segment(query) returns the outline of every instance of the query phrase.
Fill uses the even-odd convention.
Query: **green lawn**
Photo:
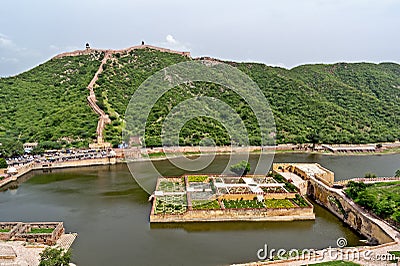
[[[192,200],[192,206],[194,210],[206,210],[219,209],[221,208],[217,200]]]
[[[188,180],[188,182],[203,182],[209,177],[206,175],[194,175],[192,176],[187,176]]]
[[[10,229],[0,229],[0,233],[6,233],[10,231]]]
[[[52,228],[33,228],[27,233],[32,234],[40,234],[47,233],[51,233],[55,230]]]
[[[159,157],[164,157],[167,155],[163,152],[157,152],[153,153],[149,153],[148,154],[147,153],[148,157],[152,158]]]
[[[223,200],[224,205],[226,209],[232,209],[251,208],[265,208],[264,204],[263,203],[256,200]]]
[[[268,199],[264,201],[265,206],[268,208],[290,208],[297,207],[288,199]]]

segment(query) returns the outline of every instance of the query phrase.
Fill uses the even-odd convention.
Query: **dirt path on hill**
[[[109,117],[97,104],[97,100],[93,88],[95,84],[98,79],[99,73],[100,75],[103,71],[103,66],[111,56],[111,53],[106,51],[105,54],[97,71],[87,87],[89,91],[89,95],[87,98],[90,107],[99,115],[99,119],[96,131],[97,137],[97,143],[101,144],[104,143],[103,132],[106,124],[112,123]]]
[[[96,131],[97,137],[97,144],[104,144],[103,132],[106,125],[112,122],[109,117],[97,104],[97,100],[93,89],[95,84],[98,79],[98,75],[102,73],[103,69],[103,65],[110,59],[113,54],[122,53],[127,53],[134,50],[139,49],[144,49],[146,48],[170,53],[181,54],[179,55],[190,57],[190,52],[182,52],[154,46],[150,45],[139,45],[137,46],[133,46],[125,49],[117,50],[91,49],[79,50],[71,52],[66,52],[55,56],[53,59],[63,58],[69,56],[75,56],[86,55],[91,54],[95,52],[101,52],[105,53],[104,58],[103,58],[99,67],[93,78],[88,85],[87,88],[89,91],[89,95],[87,98],[88,103],[93,110],[99,115],[99,119]]]

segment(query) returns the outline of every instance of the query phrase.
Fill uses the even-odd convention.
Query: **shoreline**
[[[371,152],[360,152],[356,153],[352,152],[342,153],[322,152],[316,151],[289,150],[275,150],[274,152],[270,151],[263,151],[265,152],[257,151],[250,151],[249,154],[263,154],[267,155],[272,154],[308,154],[312,155],[335,156],[374,156],[391,155],[400,154],[400,148],[387,149],[383,151]],[[133,160],[132,162],[149,161],[157,161],[164,160],[169,158],[174,159],[184,157],[193,157],[213,155],[229,155],[231,152],[208,152],[200,153],[193,152],[189,154],[181,153],[167,153],[168,155],[163,154],[157,155],[153,155],[151,156],[138,158]],[[246,154],[243,152],[235,152],[234,150],[233,154]]]
[[[43,167],[43,163],[32,163],[24,165],[18,169],[18,174],[13,175],[0,180],[0,190],[8,184],[17,181],[19,178],[32,171],[71,168],[87,167],[94,166],[109,165],[125,163],[157,161],[161,161],[169,159],[176,159],[184,157],[189,157],[209,156],[213,155],[217,156],[226,155],[230,155],[232,151],[224,151],[222,152],[208,152],[200,153],[202,152],[178,153],[167,153],[168,155],[163,154],[137,158],[127,161],[125,157],[121,158],[114,158],[88,159],[64,162],[58,162],[48,167]],[[287,154],[304,154],[328,156],[379,156],[400,154],[400,148],[389,148],[382,151],[374,152],[344,153],[321,152],[317,151],[287,150],[283,150],[267,151],[261,152],[261,150],[254,150],[249,152],[250,155],[264,154],[264,155]],[[232,154],[246,154],[243,152],[233,151]]]
[[[24,165],[18,169],[18,173],[9,177],[3,178],[5,179],[0,180],[0,191],[9,184],[17,181],[24,176],[29,173],[37,171],[50,171],[54,169],[76,168],[85,167],[98,166],[109,165],[113,165],[117,163],[124,163],[121,161],[119,161],[114,157],[110,158],[92,159],[79,160],[62,162],[50,163],[52,164],[44,163],[38,163],[32,162],[28,164]]]

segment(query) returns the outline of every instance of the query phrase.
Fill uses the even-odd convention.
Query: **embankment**
[[[315,218],[312,207],[309,208],[288,208],[266,209],[235,209],[213,210],[189,210],[183,214],[178,215],[174,214],[169,215],[167,214],[159,215],[161,214],[154,215],[153,209],[150,218],[150,223],[164,223],[187,222],[213,222],[236,221],[284,221],[307,220],[314,220]]]
[[[18,173],[15,174],[0,181],[0,188],[1,188],[12,182],[16,181],[17,179],[30,172],[36,170],[47,170],[63,168],[82,167],[88,166],[109,165],[117,163],[117,159],[113,157],[107,158],[100,158],[80,160],[73,160],[58,162],[38,163],[34,162],[18,167]]]

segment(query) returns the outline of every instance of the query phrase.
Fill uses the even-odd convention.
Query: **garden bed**
[[[208,176],[206,175],[191,175],[187,176],[188,183],[189,182],[205,182],[208,178]]]
[[[254,181],[259,184],[266,184],[277,183],[272,177],[268,177],[262,178],[257,177],[252,179],[254,180]]]
[[[241,177],[225,177],[224,179],[224,183],[227,184],[245,184],[245,183]]]
[[[228,187],[229,194],[246,194],[251,193],[251,190],[247,187]]]
[[[54,228],[32,228],[26,233],[31,234],[51,234],[54,230]]]
[[[183,182],[180,181],[182,180],[174,179],[169,180],[167,179],[161,179],[158,186],[157,190],[165,192],[184,192],[185,190],[185,186]]]
[[[265,206],[263,203],[256,200],[225,200],[224,198],[223,203],[226,209],[258,209],[265,208]]]
[[[171,195],[167,196],[160,196],[156,198],[156,201],[154,209],[154,214],[183,214],[187,209],[187,202],[186,195]]]
[[[278,187],[260,187],[264,192],[265,193],[286,193],[288,192],[283,189],[284,188]]]
[[[307,207],[311,206],[309,204],[301,195],[297,194],[296,195],[296,196],[293,200],[292,198],[292,202],[293,202],[299,206],[300,207]]]
[[[192,208],[195,210],[210,210],[221,209],[219,202],[216,200],[210,200],[212,201],[206,200],[192,200]]]
[[[209,183],[191,182],[189,185],[190,188],[193,189],[198,190],[202,190],[204,191],[208,189],[209,190],[211,189],[211,185]]]
[[[264,202],[266,208],[295,208],[296,206],[291,200],[287,199],[266,199]]]
[[[205,191],[207,192],[190,192],[190,196],[192,200],[210,200],[215,199],[215,194],[213,192],[209,192]]]

